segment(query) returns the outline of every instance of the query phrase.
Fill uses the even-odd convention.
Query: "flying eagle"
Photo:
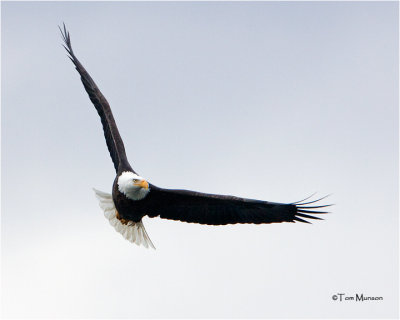
[[[123,142],[119,133],[108,102],[98,88],[93,80],[74,54],[71,44],[70,36],[64,24],[63,29],[59,26],[64,42],[64,47],[80,76],[85,89],[100,116],[108,149],[116,171],[116,177],[114,181],[111,195],[94,189],[94,190],[106,217],[112,226],[128,240],[136,244],[155,248],[147,233],[142,222],[144,216],[176,220],[185,222],[212,225],[221,225],[241,223],[254,224],[289,222],[309,222],[303,219],[322,219],[310,214],[322,214],[327,212],[316,210],[330,205],[315,205],[315,202],[323,199],[305,202],[309,198],[296,202],[287,204],[241,198],[233,196],[209,194],[186,190],[164,189],[156,186],[148,182],[134,171],[128,162]]]

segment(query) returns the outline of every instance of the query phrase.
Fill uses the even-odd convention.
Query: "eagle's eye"
[[[138,183],[140,181],[137,179],[133,179],[134,184],[135,183]]]

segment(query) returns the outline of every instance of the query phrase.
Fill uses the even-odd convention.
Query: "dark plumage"
[[[250,223],[255,224],[298,221],[305,222],[302,218],[315,219],[322,219],[307,213],[316,213],[309,210],[302,205],[275,203],[264,201],[248,199],[224,195],[207,194],[193,191],[164,189],[151,185],[149,195],[142,200],[134,202],[131,207],[134,212],[140,212],[140,216],[148,215],[150,217],[157,217],[193,223],[212,225],[221,225],[241,223]]]
[[[72,47],[69,33],[64,25],[60,30],[65,44],[64,46],[81,77],[82,82],[101,119],[107,146],[117,174],[113,185],[112,198],[118,219],[124,224],[131,225],[135,223],[141,223],[142,216],[157,217],[194,223],[213,225],[221,225],[241,223],[250,223],[254,224],[286,222],[309,222],[304,219],[321,219],[314,214],[322,214],[327,212],[314,210],[330,205],[313,205],[320,199],[304,203],[306,199],[300,202],[287,204],[247,199],[231,196],[208,194],[184,190],[163,189],[151,184],[147,187],[142,180],[141,184],[146,190],[146,195],[140,200],[135,199],[122,189],[119,179],[124,172],[131,172],[136,174],[128,162],[124,146],[108,103],[90,76],[74,54]]]
[[[65,43],[64,47],[67,51],[71,60],[74,64],[80,76],[85,89],[88,94],[90,99],[94,105],[101,119],[102,124],[107,145],[111,157],[116,171],[121,170],[120,172],[127,170],[134,172],[127,160],[125,149],[109,105],[106,99],[100,91],[93,80],[74,54],[71,44],[69,32],[67,31],[64,23],[64,30],[60,30]]]

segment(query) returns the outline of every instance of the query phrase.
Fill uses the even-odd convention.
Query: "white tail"
[[[147,248],[151,247],[151,248],[155,249],[155,248],[146,231],[142,221],[136,223],[131,221],[126,224],[121,223],[121,222],[117,217],[117,212],[111,195],[93,188],[94,191],[99,202],[100,207],[103,209],[105,217],[109,220],[110,224],[114,227],[116,231],[120,233],[123,237],[129,241],[138,245],[142,245]]]

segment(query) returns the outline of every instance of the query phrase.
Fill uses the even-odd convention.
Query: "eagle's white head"
[[[132,200],[140,200],[144,198],[150,191],[148,182],[146,180],[134,173],[129,171],[124,171],[118,178],[117,185],[118,183],[118,190],[122,193],[128,198]]]

